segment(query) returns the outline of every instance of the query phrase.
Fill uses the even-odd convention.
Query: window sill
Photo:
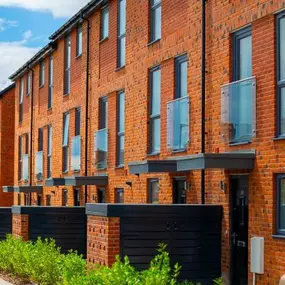
[[[68,97],[70,94],[70,92],[66,93],[65,94],[64,92],[63,97]]]
[[[99,44],[101,44],[105,42],[106,41],[108,41],[109,37],[106,37],[102,39],[99,41]]]
[[[185,148],[181,149],[177,149],[173,150],[172,151],[173,154],[178,153],[182,153],[187,151],[187,149]]]
[[[38,87],[40,88],[38,89],[42,89],[44,86],[44,85],[42,85]]]
[[[96,168],[97,171],[107,171],[107,167],[103,167],[105,168]]]
[[[245,141],[243,142],[238,142],[234,143],[233,141],[233,143],[229,143],[229,146],[234,146],[245,145],[253,143],[250,141]]]
[[[69,170],[64,170],[66,171],[62,171],[63,174],[68,174]]]
[[[285,140],[285,137],[283,136],[279,136],[281,137],[276,137],[271,140],[276,141]]]
[[[30,95],[30,93],[26,93],[26,97],[29,97]]]
[[[81,170],[72,170],[74,174],[75,173],[80,173]]]
[[[50,107],[46,110],[49,112],[51,112],[52,111],[52,107]]]
[[[148,152],[147,157],[159,156],[160,154],[160,152],[154,152],[153,153],[149,153]]]
[[[115,69],[115,72],[117,72],[121,70],[125,69],[125,65],[122,66]]]
[[[115,167],[116,170],[123,169],[124,169],[124,165],[119,165]]]
[[[284,235],[280,234],[279,234],[272,235],[272,238],[279,239],[285,239],[285,233]]]
[[[78,59],[82,58],[82,53],[78,55],[77,54],[76,59]]]
[[[161,41],[161,38],[154,40],[148,43],[147,45],[148,47],[153,45],[153,44],[157,43]]]

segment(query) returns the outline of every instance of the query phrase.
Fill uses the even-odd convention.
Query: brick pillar
[[[23,214],[17,214],[13,213],[12,216],[12,232],[13,236],[18,237],[24,237],[22,238],[26,241],[29,240],[29,215]]]
[[[115,217],[111,217],[95,216],[89,215],[87,222],[87,260],[92,263],[103,265],[111,266],[115,261],[115,256],[120,254],[120,218]]]

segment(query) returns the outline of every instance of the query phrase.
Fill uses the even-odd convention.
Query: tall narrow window
[[[80,108],[76,108],[75,111],[75,136],[80,136],[80,122],[81,110]]]
[[[105,200],[105,191],[106,193],[105,189],[101,188],[97,190],[97,203],[103,203],[107,202]]]
[[[71,146],[71,170],[76,171],[80,171],[81,167],[81,146],[80,127],[80,108],[76,108],[75,111],[75,135],[72,139]]]
[[[24,89],[24,82],[22,77],[20,80],[19,98],[19,122],[22,122],[23,118],[23,105]]]
[[[124,189],[118,188],[120,189],[116,189],[115,192],[115,203],[124,203]]]
[[[40,128],[38,130],[38,149],[39,153],[41,151],[43,151],[43,130],[44,129]]]
[[[108,126],[108,98],[106,97],[102,97],[104,98],[100,98],[99,103],[99,116],[100,114],[99,127],[101,129],[106,129]]]
[[[65,95],[70,93],[70,77],[71,59],[71,42],[70,35],[68,35],[65,39],[65,52],[64,69],[64,93]]]
[[[119,0],[118,3],[118,49],[118,68],[122,67],[125,65],[126,43],[126,0]]]
[[[79,207],[80,205],[80,189],[74,189],[74,205],[75,207]]]
[[[67,189],[63,189],[62,196],[62,206],[66,206],[64,207],[68,206],[68,190]]]
[[[118,93],[117,104],[118,115],[117,130],[117,165],[119,166],[123,166],[124,164],[124,151],[125,131],[125,93],[126,92],[122,91]]]
[[[50,178],[52,174],[52,126],[49,126],[48,129],[48,146],[47,163],[47,174],[48,178]]]
[[[82,25],[79,25],[77,28],[77,35],[76,50],[76,55],[77,57],[81,55],[82,55],[82,42],[83,44],[82,38],[83,40],[82,31]]]
[[[29,135],[27,132],[25,135],[25,154],[28,154],[29,152]]]
[[[277,108],[278,120],[278,124],[277,122],[278,130],[278,136],[285,136],[285,14],[283,11],[283,13],[277,16],[277,90],[278,94],[277,98],[278,98],[277,102],[278,110]]]
[[[161,0],[150,0],[150,41],[153,42],[160,39],[161,37]]]
[[[63,132],[63,172],[67,172],[69,168],[68,164],[69,164],[68,156],[69,154],[69,116],[70,116],[69,112],[68,112],[64,114]]]
[[[51,206],[51,195],[46,195],[46,206]]]
[[[37,194],[37,205],[40,206],[42,205],[42,194]]]
[[[27,96],[30,95],[31,91],[31,72],[28,72],[26,78],[26,94]]]
[[[149,137],[150,138],[149,145],[149,152],[152,153],[159,153],[160,151],[160,111],[161,89],[161,72],[160,67],[156,67],[150,70],[150,102],[149,106],[150,108],[149,112],[150,116],[149,118],[150,122]]]
[[[23,157],[22,148],[22,136],[19,136],[18,139],[18,180],[20,181],[22,178],[22,161]]]
[[[44,86],[45,78],[45,63],[43,59],[40,63],[39,79],[39,85],[40,87]]]
[[[103,40],[107,38],[108,38],[109,34],[109,7],[108,5],[103,8],[102,7],[101,14],[101,35],[100,39]]]
[[[283,174],[279,174],[277,177],[277,181],[276,185],[277,187],[276,196],[277,194],[276,203],[277,201],[276,210],[276,216],[277,214],[276,221],[276,234],[285,236],[285,175]]]
[[[148,203],[152,203],[156,204],[159,203],[159,180],[157,179],[149,179],[148,184]]]
[[[53,92],[53,56],[50,56],[49,61],[49,82],[48,99],[48,109],[52,108]]]
[[[187,76],[188,73],[187,72],[188,66],[187,57],[186,55],[182,55],[184,56],[177,57],[175,63],[175,99],[176,99],[188,96],[187,87],[188,83]]]

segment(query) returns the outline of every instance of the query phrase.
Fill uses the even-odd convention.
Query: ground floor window
[[[284,235],[285,235],[285,174],[281,174],[277,176],[277,192],[276,190],[277,198],[276,200],[277,202],[276,215],[277,213],[276,222],[276,228],[277,234]]]
[[[97,203],[106,203],[105,194],[105,189],[101,188],[99,190],[98,188],[97,195]]]
[[[76,207],[80,206],[80,189],[74,189],[74,206]]]
[[[157,179],[149,179],[148,182],[148,203],[152,203],[155,204],[159,203],[159,180]]]
[[[51,195],[46,195],[46,206],[51,206]]]
[[[124,189],[116,189],[115,192],[115,203],[124,203]]]
[[[186,194],[187,189],[186,184],[187,186],[186,178],[184,177],[177,177],[179,178],[175,178],[173,182],[173,203],[176,204],[186,204]]]
[[[39,194],[37,196],[37,205],[40,206],[42,205],[42,196],[43,195]]]
[[[63,189],[62,196],[62,206],[65,206],[65,208],[68,204],[68,190],[67,189]]]

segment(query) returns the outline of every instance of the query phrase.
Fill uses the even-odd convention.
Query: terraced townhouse
[[[223,274],[229,284],[250,284],[253,278],[250,269],[250,237],[264,237],[265,245],[264,274],[256,275],[258,285],[277,284],[285,270],[285,123],[285,1],[254,0],[242,1],[144,0],[93,0],[50,37],[50,42],[30,60],[10,77],[15,83],[16,111],[15,122],[14,185],[4,187],[5,191],[14,193],[14,205],[77,206],[93,203],[223,204],[222,261]]]

